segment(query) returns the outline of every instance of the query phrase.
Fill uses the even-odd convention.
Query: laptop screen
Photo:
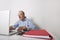
[[[9,32],[9,10],[3,10],[5,11],[0,11],[0,34],[7,34],[8,36]]]

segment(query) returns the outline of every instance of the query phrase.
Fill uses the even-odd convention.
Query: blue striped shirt
[[[32,21],[27,18],[25,18],[24,21],[19,20],[12,26],[15,28],[25,26],[28,30],[31,29],[33,29],[31,30],[35,29],[35,26],[32,22]]]

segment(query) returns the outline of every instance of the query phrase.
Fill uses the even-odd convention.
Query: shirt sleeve
[[[27,29],[30,30],[34,30],[35,29],[35,25],[33,24],[31,20],[29,22],[28,20],[28,25]]]
[[[13,28],[17,28],[19,25],[18,20],[13,26],[12,24]]]

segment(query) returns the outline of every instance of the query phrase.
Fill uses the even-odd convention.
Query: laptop
[[[4,11],[0,11],[0,35],[9,35],[9,10],[2,10]]]

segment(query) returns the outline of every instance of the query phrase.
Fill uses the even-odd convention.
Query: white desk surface
[[[4,36],[0,35],[0,40],[43,40],[45,39],[41,39],[31,38],[25,37],[17,35],[8,36]]]

